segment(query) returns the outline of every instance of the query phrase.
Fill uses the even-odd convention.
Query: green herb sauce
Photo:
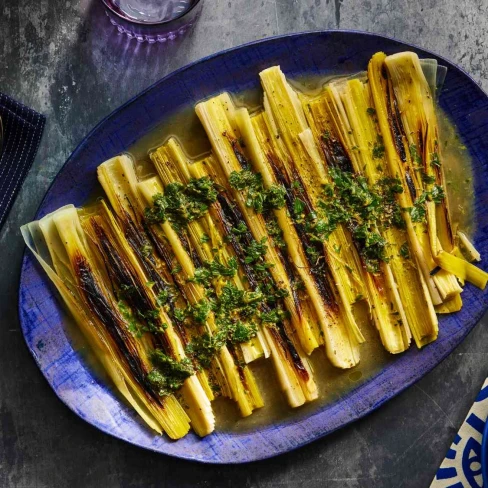
[[[195,373],[191,360],[188,358],[178,361],[168,356],[161,349],[156,349],[149,355],[154,368],[146,377],[147,381],[151,387],[159,396],[163,397],[172,394],[181,388],[186,379]]]
[[[250,171],[246,169],[238,172],[233,171],[229,178],[229,183],[232,188],[243,191],[245,189],[246,203],[247,206],[254,209],[258,213],[262,213],[274,209],[279,209],[285,207],[285,197],[286,191],[284,187],[280,185],[272,185],[269,189],[265,189],[263,183],[261,174]]]
[[[208,177],[204,177],[197,179],[193,179],[186,185],[179,183],[172,183],[166,186],[164,194],[160,193],[153,196],[153,206],[145,209],[145,218],[149,224],[161,223],[167,221],[171,222],[174,228],[179,230],[189,223],[202,217],[207,211],[210,204],[216,201],[217,197],[217,192],[214,182]]]

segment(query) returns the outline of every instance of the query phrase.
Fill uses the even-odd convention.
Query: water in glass
[[[108,2],[113,8],[129,20],[146,23],[154,23],[158,22],[169,21],[178,17],[189,9],[193,4],[195,0],[109,0]]]

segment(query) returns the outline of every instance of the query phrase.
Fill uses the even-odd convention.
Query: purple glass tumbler
[[[174,40],[190,29],[196,20],[201,10],[202,0],[101,0],[106,8],[106,13],[111,23],[115,26],[119,32],[137,40],[138,42],[161,43]]]

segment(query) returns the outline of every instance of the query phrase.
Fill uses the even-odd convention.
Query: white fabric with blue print
[[[481,453],[482,437],[488,413],[488,378],[484,384],[465,420],[454,440],[431,485],[431,488],[483,488],[483,483],[481,465]]]

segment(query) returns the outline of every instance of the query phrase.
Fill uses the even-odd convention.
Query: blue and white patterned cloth
[[[488,412],[488,378],[484,384],[464,422],[454,440],[431,485],[431,488],[483,488],[483,483],[481,465],[482,457],[481,449],[483,432],[487,418]]]

